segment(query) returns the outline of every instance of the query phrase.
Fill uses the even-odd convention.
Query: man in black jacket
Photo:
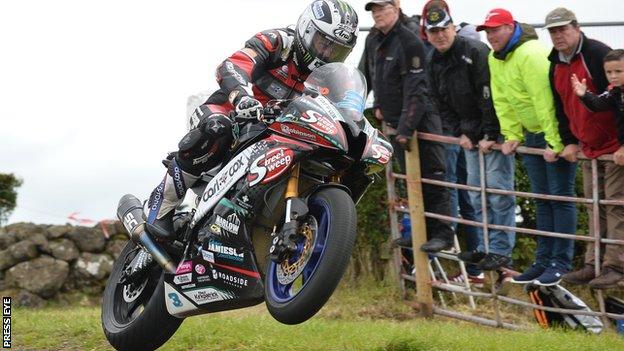
[[[449,13],[442,9],[433,9],[428,12],[425,19],[425,25],[427,36],[434,49],[428,58],[426,70],[432,99],[441,116],[445,134],[460,138],[460,146],[464,149],[467,171],[467,185],[480,185],[479,158],[478,146],[485,154],[486,182],[488,188],[514,190],[514,161],[513,156],[491,151],[491,147],[500,137],[500,127],[494,110],[489,87],[488,47],[482,42],[458,36]],[[476,264],[479,270],[494,270],[510,263],[511,253],[515,243],[515,235],[514,231],[490,230],[488,243],[484,242],[481,227],[477,233],[480,241],[476,251],[460,253],[459,257],[467,262]],[[488,222],[492,224],[511,226],[515,226],[515,200],[513,196],[491,194],[487,196],[488,208]],[[475,211],[475,221],[482,221],[483,217],[480,192],[468,192]],[[485,248],[487,243],[489,249],[487,255]]]
[[[411,137],[415,130],[442,135],[441,123],[438,115],[434,113],[428,96],[424,69],[425,51],[422,41],[399,21],[399,10],[393,0],[369,1],[364,8],[372,13],[375,25],[366,39],[365,50],[360,66],[366,77],[368,85],[375,93],[374,116],[395,131],[390,137],[395,149],[407,149]],[[438,143],[420,141],[421,174],[425,178],[445,180],[445,168],[444,147]],[[424,252],[435,252],[450,248],[453,242],[453,230],[448,223],[435,219],[427,218],[427,230],[430,240],[421,247]],[[448,190],[444,188],[423,184],[423,193],[426,211],[449,215],[450,211]],[[405,171],[404,153],[396,152],[402,170]]]

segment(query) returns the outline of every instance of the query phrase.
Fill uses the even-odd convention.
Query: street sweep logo
[[[2,307],[3,315],[3,336],[2,341],[3,349],[7,349],[11,348],[11,297],[3,297],[3,309]]]

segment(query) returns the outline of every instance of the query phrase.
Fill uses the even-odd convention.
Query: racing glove
[[[262,120],[263,108],[262,104],[259,101],[252,97],[244,96],[236,103],[235,108],[236,115],[239,117],[250,119]]]

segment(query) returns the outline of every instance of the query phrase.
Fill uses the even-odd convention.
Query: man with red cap
[[[532,192],[550,195],[574,196],[574,182],[577,164],[558,157],[558,153],[564,149],[559,133],[552,91],[550,87],[548,51],[539,41],[535,31],[531,26],[516,22],[510,12],[497,7],[488,13],[483,24],[477,27],[478,31],[486,30],[487,38],[493,49],[488,58],[491,80],[491,92],[494,105],[504,139],[501,151],[505,154],[512,154],[522,141],[528,147],[545,149],[543,157],[535,155],[523,155],[522,161],[527,171],[531,185]],[[540,285],[553,285],[559,283],[563,275],[570,270],[574,246],[573,240],[541,236],[538,236],[535,262],[522,274],[512,280],[517,283],[532,283]],[[572,202],[537,200],[536,214],[537,230],[573,234],[576,230],[576,207]]]

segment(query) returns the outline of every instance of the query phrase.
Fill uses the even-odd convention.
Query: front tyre
[[[133,283],[123,284],[119,282],[123,272],[136,256],[145,253],[132,242],[128,241],[114,265],[103,295],[101,320],[104,332],[109,343],[117,350],[155,350],[168,340],[176,331],[183,320],[172,316],[167,312],[164,293],[164,273],[161,267],[153,263],[146,273],[140,280]]]
[[[300,238],[297,251],[292,257],[279,264],[270,261],[267,269],[265,289],[265,297],[268,310],[275,319],[286,324],[297,324],[306,321],[319,311],[329,298],[342,278],[351,256],[356,236],[356,213],[355,206],[350,196],[343,190],[336,188],[324,188],[313,195],[308,199],[309,216],[299,230]]]

